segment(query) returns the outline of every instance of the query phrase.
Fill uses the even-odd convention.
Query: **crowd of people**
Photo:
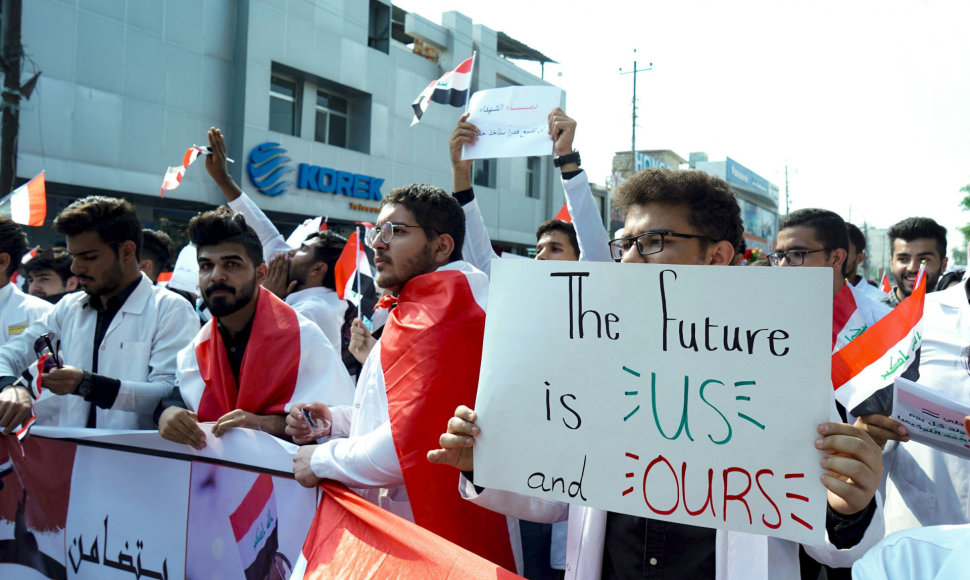
[[[329,231],[313,232],[294,249],[227,172],[224,134],[211,128],[206,168],[227,204],[192,218],[188,230],[198,266],[198,295],[157,284],[177,253],[165,233],[143,230],[131,203],[95,195],[74,201],[52,221],[65,246],[42,251],[21,267],[29,243],[19,225],[0,217],[0,429],[9,436],[35,419],[36,424],[104,429],[156,429],[166,439],[198,449],[232,429],[256,429],[301,445],[293,462],[294,478],[307,487],[329,478],[345,484],[367,500],[527,578],[840,578],[854,565],[858,577],[933,577],[940,570],[965,571],[967,558],[958,548],[970,532],[970,461],[910,440],[906,428],[886,415],[835,407],[830,422],[819,425],[814,447],[827,453],[818,471],[828,496],[824,545],[802,545],[776,538],[753,545],[752,536],[537,499],[475,485],[472,449],[480,431],[472,405],[477,392],[493,249],[472,186],[472,162],[461,159],[462,146],[475,142],[478,131],[463,114],[449,141],[453,193],[427,183],[398,187],[383,199],[375,227],[364,236],[374,255],[375,283],[384,292],[372,322],[358,319],[337,292],[334,268],[347,239]],[[549,134],[572,221],[547,220],[536,230],[536,259],[740,267],[745,242],[740,207],[727,182],[697,170],[645,169],[620,185],[613,204],[627,214],[623,229],[610,239],[573,143],[578,124],[558,108],[549,114]],[[920,359],[912,374],[921,384],[966,402],[970,393],[970,285],[961,273],[947,273],[946,230],[930,218],[909,217],[889,229],[894,285],[887,294],[857,272],[866,254],[866,236],[834,212],[814,207],[783,216],[768,264],[780,267],[814,267],[831,269],[833,299],[847,287],[868,327],[912,294],[920,266],[925,266],[927,288]],[[829,383],[804,387],[833,390]]]

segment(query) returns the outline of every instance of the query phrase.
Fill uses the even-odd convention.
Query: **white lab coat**
[[[191,306],[184,298],[161,287],[154,286],[143,273],[140,282],[112,320],[101,343],[96,373],[121,380],[121,387],[111,409],[97,409],[97,427],[111,429],[156,429],[152,414],[160,400],[171,393],[175,378],[177,352],[191,341],[198,329],[198,319]],[[64,296],[40,322],[35,323],[0,349],[0,376],[17,376],[37,359],[33,346],[36,339],[46,332],[55,332],[55,340],[60,340],[60,354],[65,364],[90,371],[92,367],[97,311],[86,303],[91,299],[86,293],[78,292]],[[86,427],[90,403],[75,395],[56,396],[46,391],[40,402],[52,416],[49,424],[71,427]]]
[[[887,533],[922,526],[970,523],[970,460],[951,455],[913,441],[902,443],[889,441],[883,454]],[[965,402],[970,401],[970,373],[967,366],[967,355],[964,351],[970,344],[970,308],[963,283],[945,290],[927,294],[924,309],[918,383]]]
[[[24,331],[30,324],[38,321],[48,312],[53,309],[53,304],[39,298],[24,293],[11,282],[0,288],[0,347]]]
[[[853,565],[852,575],[855,580],[953,580],[966,577],[970,567],[970,526],[935,526],[896,533],[881,542]]]
[[[606,511],[584,506],[540,499],[505,491],[486,489],[478,495],[473,485],[463,475],[460,480],[460,491],[465,498],[488,509],[521,519],[543,523],[558,522],[568,518],[566,562],[566,579],[571,580],[597,580],[601,576],[607,516]],[[716,580],[800,580],[798,543],[756,534],[716,530]],[[829,542],[827,535],[825,544],[817,546],[804,545],[808,554],[821,563],[836,567],[848,567],[884,536],[880,495],[876,493],[877,509],[863,539],[854,547],[840,551]]]

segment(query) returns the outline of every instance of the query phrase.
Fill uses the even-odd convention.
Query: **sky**
[[[970,183],[970,39],[966,33],[970,4],[965,0],[854,0],[848,1],[714,0],[554,2],[433,0],[394,0],[394,4],[437,23],[444,11],[458,10],[484,26],[504,32],[560,63],[545,66],[545,79],[566,90],[566,112],[578,121],[575,145],[593,182],[605,184],[614,152],[630,150],[633,75],[619,73],[632,70],[636,50],[637,68],[653,68],[637,75],[637,149],[671,149],[686,159],[691,152],[706,152],[712,162],[728,156],[779,186],[781,192],[780,213],[785,214],[785,168],[788,164],[789,208],[820,207],[832,210],[861,226],[886,227],[909,216],[929,216],[950,229],[950,247],[964,245],[956,228],[970,222],[970,214],[959,211],[960,188]],[[538,75],[539,66],[521,65]]]

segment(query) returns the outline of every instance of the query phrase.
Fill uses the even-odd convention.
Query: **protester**
[[[586,173],[580,167],[581,160],[578,152],[572,149],[577,123],[558,108],[548,115],[548,131],[553,143],[553,154],[557,156],[554,163],[560,170],[567,204],[574,228],[576,258],[562,258],[589,261],[611,261],[606,245],[609,238],[594,202]],[[454,196],[461,204],[466,217],[467,236],[462,251],[468,261],[486,274],[490,273],[491,260],[497,256],[492,248],[480,209],[474,195],[471,172],[472,160],[461,160],[462,147],[477,142],[478,127],[467,122],[468,113],[460,117],[449,141],[452,170]],[[550,231],[545,222],[537,232],[537,241],[542,242],[542,235]],[[536,258],[540,259],[541,250],[537,244]]]
[[[574,225],[570,222],[554,218],[541,223],[536,232],[537,241],[535,251],[535,260],[549,260],[578,261],[580,254],[579,246]]]
[[[64,365],[42,374],[43,389],[58,396],[46,401],[55,407],[55,424],[68,427],[92,427],[118,429],[154,429],[153,411],[163,397],[170,393],[174,383],[177,352],[190,342],[198,327],[191,305],[171,292],[153,286],[149,278],[140,272],[138,259],[142,238],[141,226],[133,206],[126,200],[97,196],[78,199],[59,214],[53,222],[58,233],[66,236],[68,252],[73,256],[72,268],[84,292],[65,296],[42,321],[31,326],[0,349],[0,428],[10,429],[30,417],[32,392],[22,386],[11,386],[19,375],[38,360],[35,344],[44,334],[53,333],[52,341]]]
[[[0,215],[0,331],[0,345],[4,345],[13,338],[23,333],[29,325],[40,320],[52,307],[49,303],[30,295],[26,295],[9,280],[20,266],[21,260],[27,251],[27,238],[18,224],[10,219]]]
[[[219,436],[235,426],[256,429],[277,436],[284,436],[285,416],[294,400],[322,400],[334,405],[349,405],[353,397],[353,384],[332,346],[319,328],[260,285],[267,275],[260,240],[243,215],[224,207],[194,217],[189,224],[189,235],[198,252],[199,284],[205,301],[214,317],[178,355],[178,384],[169,400],[163,401],[158,423],[160,434],[167,439],[200,449],[205,446],[205,435],[197,423],[215,421],[212,434]]]
[[[171,261],[174,251],[172,240],[165,232],[149,229],[143,229],[143,243],[139,267],[149,278],[153,283],[157,283],[161,273],[171,271]]]
[[[72,258],[61,248],[53,248],[48,250],[40,251],[29,261],[22,266],[25,279],[25,291],[29,294],[43,299],[53,304],[57,303],[64,295],[77,290],[78,281],[71,271]]]
[[[891,249],[891,268],[896,284],[887,295],[882,298],[882,302],[893,308],[911,294],[921,263],[926,262],[927,292],[935,290],[939,278],[946,269],[948,261],[946,256],[947,244],[946,236],[947,230],[932,219],[923,217],[910,217],[895,224],[887,231]]]
[[[328,442],[301,447],[293,460],[296,479],[305,486],[313,486],[323,479],[333,479],[356,489],[362,497],[401,516],[506,568],[515,570],[506,518],[463,501],[454,490],[454,473],[446,467],[429,464],[423,456],[438,439],[437,425],[444,422],[461,400],[474,400],[477,387],[484,329],[487,277],[462,260],[462,244],[465,232],[464,216],[458,203],[443,190],[429,185],[414,184],[395,189],[383,199],[376,229],[370,230],[368,242],[375,252],[376,283],[392,294],[383,301],[395,303],[381,337],[364,363],[352,406],[329,406],[319,403],[293,406],[287,419],[287,433],[298,443],[312,442],[304,410],[332,421]]]
[[[348,303],[337,296],[335,280],[335,265],[347,240],[331,231],[312,233],[295,249],[288,246],[278,230],[251,198],[242,191],[229,174],[226,164],[226,147],[224,137],[219,129],[210,128],[208,135],[210,150],[214,153],[206,157],[206,169],[224,195],[230,208],[244,215],[262,243],[264,260],[269,264],[269,280],[267,288],[305,317],[317,324],[339,354],[343,344],[341,332]]]
[[[535,521],[556,521],[568,516],[570,542],[567,555],[567,578],[645,577],[649,574],[682,578],[712,578],[732,569],[741,578],[791,578],[799,575],[799,546],[793,542],[747,534],[702,528],[608,512],[576,504],[565,504],[474,486],[472,447],[480,432],[474,411],[461,405],[439,439],[442,448],[428,452],[428,460],[463,469],[460,485],[462,494],[475,503],[511,515]],[[699,172],[649,169],[634,175],[622,185],[613,204],[628,211],[623,232],[629,237],[611,240],[612,255],[628,263],[641,263],[726,266],[732,263],[742,232],[740,209],[726,182]],[[803,547],[806,552],[821,563],[847,567],[882,536],[882,517],[877,498],[877,487],[882,469],[878,448],[861,429],[832,421],[819,426],[815,447],[829,452],[823,483],[828,490],[827,533],[825,545]],[[759,558],[771,564],[760,569],[754,564]]]
[[[866,249],[867,243],[865,236],[861,230],[853,224],[845,223],[848,236],[848,250],[845,269],[847,282],[856,290],[873,300],[880,300],[885,297],[885,293],[880,290],[877,285],[858,274],[858,269],[867,259]]]

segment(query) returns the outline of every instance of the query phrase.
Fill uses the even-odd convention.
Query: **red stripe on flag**
[[[348,239],[334,267],[335,282],[336,290],[340,299],[344,299],[344,292],[347,285],[348,281],[352,279],[357,268],[357,231],[354,231]]]
[[[43,172],[27,183],[30,212],[29,220],[27,225],[36,227],[43,226],[46,216],[46,186],[45,175]]]
[[[453,72],[465,74],[470,72],[472,68],[474,57],[470,57],[461,63]]]
[[[251,528],[253,524],[263,511],[273,491],[272,477],[266,473],[258,475],[250,490],[230,517],[230,521],[236,542],[240,541]]]
[[[832,380],[834,389],[838,389],[866,368],[907,336],[922,317],[926,285],[924,283],[917,286],[913,293],[867,331],[832,355]]]
[[[564,203],[564,204],[560,210],[553,219],[561,220],[567,222],[572,222],[571,216],[568,210],[568,205]]]
[[[832,342],[833,348],[836,343],[839,335],[853,314],[858,308],[851,290],[848,284],[844,284],[837,293],[834,300],[833,305]]]
[[[170,281],[173,275],[173,272],[161,272],[158,276],[157,281],[159,282],[166,283]]]
[[[892,289],[889,280],[888,276],[885,272],[881,280],[880,289],[886,294],[890,293]]]

